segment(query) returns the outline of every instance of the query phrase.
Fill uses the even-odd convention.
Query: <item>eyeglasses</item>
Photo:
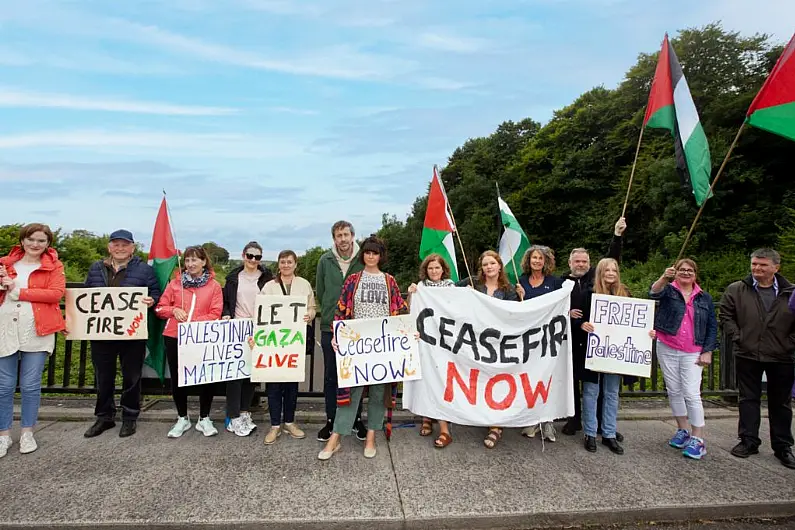
[[[691,269],[678,269],[678,272],[686,275],[695,274],[695,271]]]
[[[262,259],[262,255],[253,254],[249,253],[246,253],[245,255],[247,259],[252,260],[259,261]]]

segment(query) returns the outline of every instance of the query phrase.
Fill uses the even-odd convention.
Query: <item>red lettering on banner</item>
[[[516,396],[517,386],[512,374],[499,374],[488,380],[485,389],[485,399],[488,406],[493,410],[504,410],[510,407]],[[503,400],[499,402],[495,402],[493,396],[493,389],[496,384],[503,381],[509,384],[509,389],[508,393]],[[521,375],[526,377],[526,373]]]
[[[534,388],[527,373],[517,374],[497,374],[486,381],[483,397],[487,406],[493,410],[505,410],[511,407],[516,399],[517,389],[517,379],[520,380],[528,409],[534,408],[539,398],[546,405],[553,377],[551,375],[546,384],[542,381],[538,381]],[[460,388],[470,405],[477,405],[477,400],[478,379],[481,372],[477,368],[470,369],[468,385],[458,371],[454,362],[448,362],[444,399],[447,403],[452,403],[454,399],[454,382]],[[501,401],[494,401],[494,387],[501,382],[508,383],[508,393]]]
[[[298,368],[297,359],[298,361],[298,354],[285,354],[284,356],[280,356],[277,352],[272,355],[268,356],[266,363],[263,363],[264,354],[259,355],[256,362],[255,367],[260,369],[277,367]]]
[[[448,362],[448,366],[445,392],[444,396],[444,400],[451,403],[453,400],[453,380],[456,381],[471,405],[476,405],[477,380],[480,370],[474,369],[470,369],[469,382],[469,387],[467,387],[453,362]]]
[[[528,408],[534,408],[538,397],[540,396],[544,404],[546,404],[548,398],[549,388],[551,387],[552,377],[551,375],[545,387],[543,381],[538,381],[536,384],[535,390],[533,390],[527,374],[523,373],[521,376],[521,381]]]

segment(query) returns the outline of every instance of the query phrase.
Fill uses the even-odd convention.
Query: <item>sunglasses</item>
[[[252,260],[259,261],[262,259],[262,255],[253,254],[249,253],[246,253],[245,255],[247,259]]]

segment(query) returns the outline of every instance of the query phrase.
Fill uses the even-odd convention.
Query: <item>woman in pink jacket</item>
[[[163,335],[170,372],[173,398],[179,418],[168,434],[168,438],[178,438],[191,428],[187,407],[188,388],[178,386],[178,322],[207,321],[220,319],[223,307],[222,288],[216,280],[212,265],[204,249],[198,246],[186,248],[183,255],[184,270],[179,277],[172,280],[167,286],[157,306],[156,314],[167,322]],[[209,416],[216,385],[210,383],[199,386],[200,404],[200,417],[195,428],[206,436],[212,436],[218,433]]]

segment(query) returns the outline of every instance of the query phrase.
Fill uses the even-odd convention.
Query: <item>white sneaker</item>
[[[542,423],[543,438],[551,442],[556,442],[556,430],[552,422]]]
[[[195,426],[196,430],[197,430],[203,433],[205,437],[213,436],[218,434],[217,430],[214,426],[212,420],[208,417],[200,418],[200,419]]]
[[[242,417],[232,419],[229,424],[226,428],[227,431],[235,434],[240,437],[244,437],[250,435],[251,431]]]
[[[21,434],[20,443],[20,454],[26,454],[31,453],[37,450],[38,447],[34,437],[33,432],[25,432]]]
[[[178,438],[180,437],[191,428],[191,423],[188,415],[184,417],[179,417],[177,421],[168,433],[168,438]]]
[[[257,425],[253,422],[250,412],[242,412],[240,417],[242,418],[245,425],[246,425],[250,432],[252,432],[257,429]]]
[[[10,436],[0,436],[0,457],[4,457],[7,454],[8,450],[13,444],[12,440]]]
[[[529,438],[533,438],[538,433],[540,429],[540,425],[536,424],[525,428],[521,431],[522,436],[528,437]]]

